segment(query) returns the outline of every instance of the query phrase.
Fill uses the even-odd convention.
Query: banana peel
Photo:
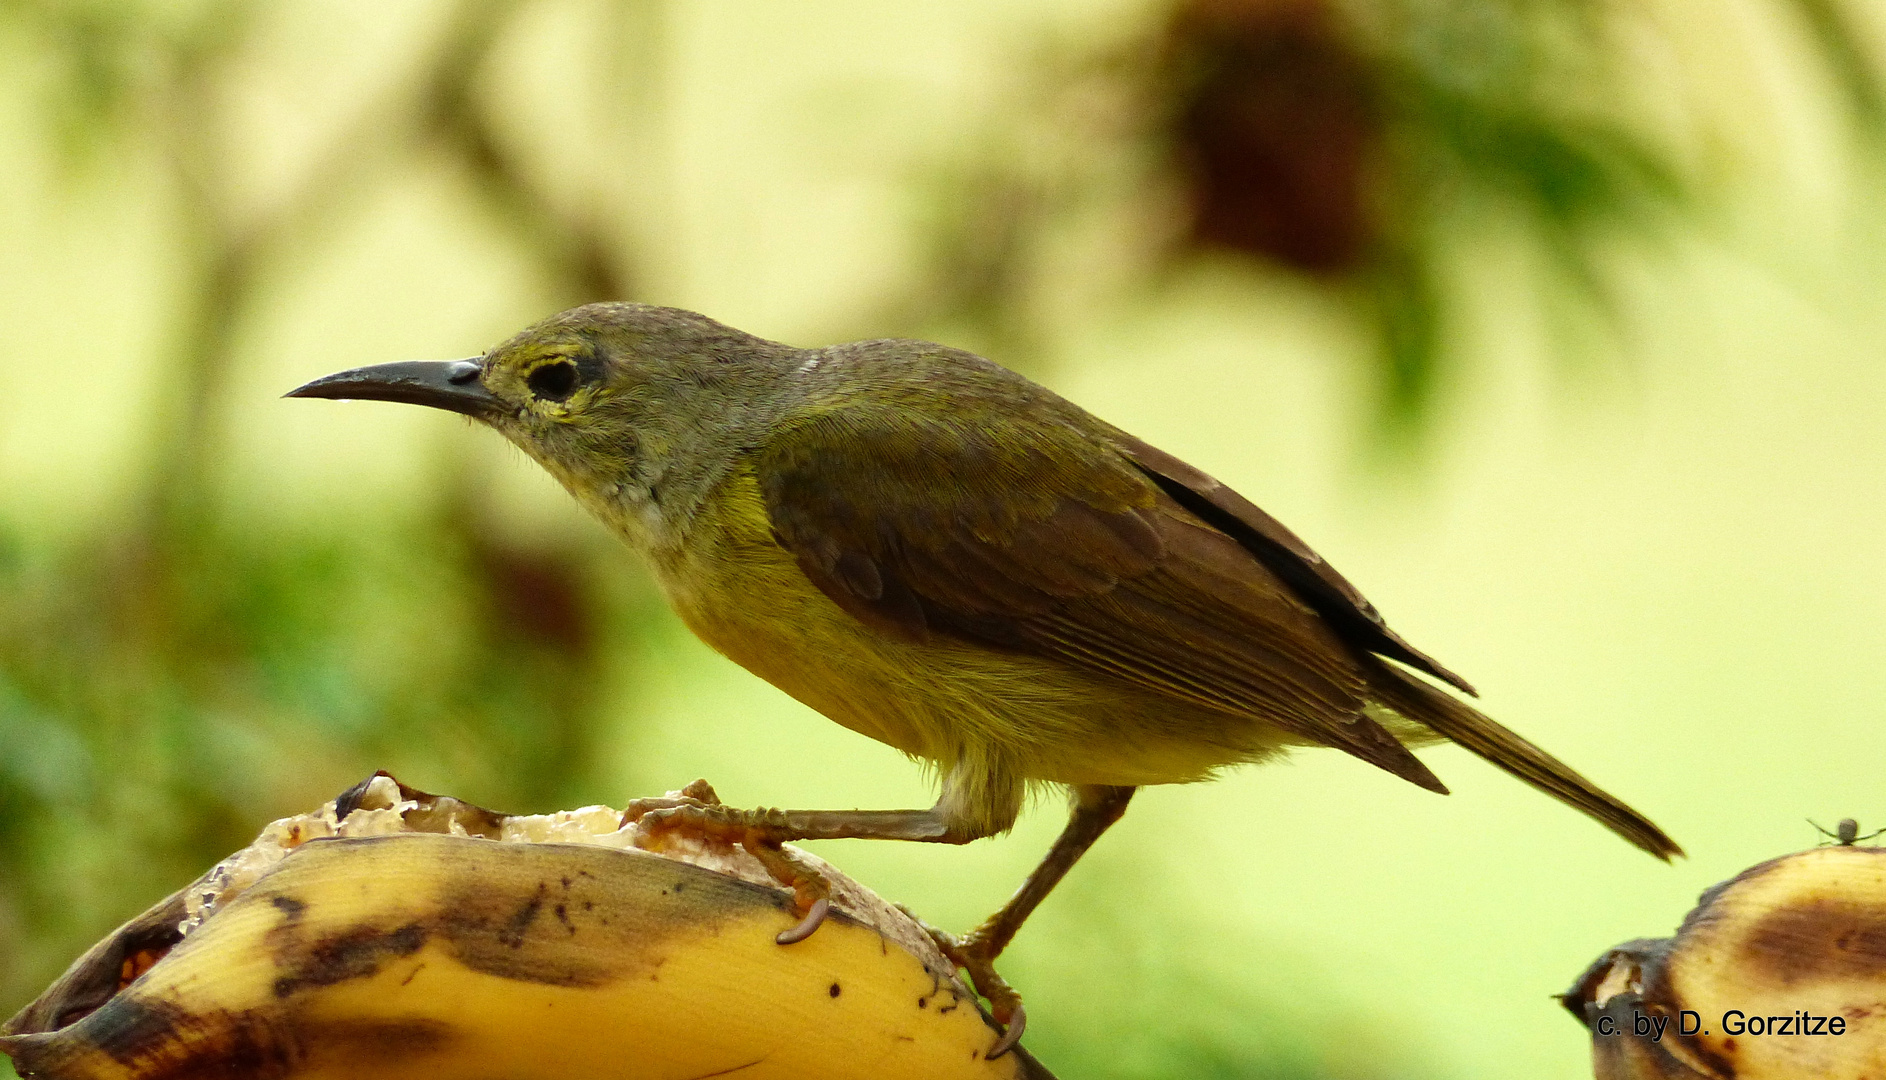
[[[1846,831],[1841,844],[1800,852],[1762,863],[1706,891],[1673,938],[1632,940],[1604,953],[1561,999],[1592,1035],[1593,1069],[1597,1080],[1773,1080],[1813,1077],[1823,1080],[1861,1080],[1886,1076],[1886,849],[1853,845]]]
[[[575,1080],[627,1078],[1047,1078],[1051,1075],[1021,1048],[991,1061],[984,1055],[999,1032],[917,921],[802,851],[833,883],[831,916],[811,939],[781,947],[774,936],[797,922],[788,893],[744,850],[688,838],[651,853],[617,811],[598,806],[554,815],[509,817],[406,787],[380,773],[314,813],[275,822],[254,843],[94,946],[38,999],[0,1027],[0,1046],[22,1076],[49,1080]]]

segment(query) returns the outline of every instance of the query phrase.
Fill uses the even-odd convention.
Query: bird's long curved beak
[[[480,377],[482,366],[478,358],[452,361],[403,361],[356,368],[318,378],[288,392],[285,397],[375,400],[409,403],[443,409],[478,418],[489,417],[501,409],[503,403],[483,386]]]

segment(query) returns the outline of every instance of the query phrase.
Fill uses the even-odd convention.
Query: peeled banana
[[[95,946],[43,995],[0,1028],[0,1046],[23,1076],[56,1080],[534,1080],[641,1078],[1052,1078],[1025,1050],[988,1061],[984,1054],[998,1034],[919,923],[804,852],[833,882],[831,918],[806,942],[781,947],[774,935],[798,922],[787,893],[743,850],[691,839],[648,853],[618,812],[601,806],[537,817],[509,817],[404,787],[382,773],[311,814],[275,822],[251,845]]]
[[[1634,939],[1604,953],[1561,999],[1591,1032],[1594,1075],[1600,1080],[1875,1080],[1886,1075],[1886,849],[1855,845],[1845,821],[1839,843],[1763,862],[1705,892],[1672,939]]]

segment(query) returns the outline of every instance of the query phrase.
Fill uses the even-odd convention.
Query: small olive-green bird
[[[402,401],[459,412],[493,427],[548,469],[582,504],[644,556],[676,612],[709,645],[836,722],[935,766],[941,797],[929,810],[795,812],[727,809],[702,785],[689,798],[645,801],[633,810],[659,827],[700,829],[743,843],[795,889],[805,918],[782,942],[809,935],[825,912],[822,881],[778,846],[784,841],[860,837],[961,844],[1010,829],[1032,784],[1062,784],[1073,793],[1070,823],[1042,864],[1004,909],[964,938],[937,937],[1009,1027],[997,1053],[1021,1033],[1020,1001],[990,966],[1026,917],[1143,785],[1202,781],[1226,766],[1271,760],[1293,747],[1330,746],[1436,793],[1447,789],[1406,747],[1448,738],[1664,859],[1681,851],[1655,824],[1540,749],[1421,677],[1473,694],[1472,686],[1395,634],[1357,590],[1288,529],[1218,481],[997,364],[958,349],[914,340],[874,340],[807,350],[761,339],[683,309],[610,302],[579,307],[536,324],[478,359],[382,364],[329,375],[294,390],[292,396]]]

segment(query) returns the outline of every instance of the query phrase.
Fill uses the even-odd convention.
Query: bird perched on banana
[[[524,450],[645,559],[676,612],[709,645],[838,723],[935,765],[942,794],[929,810],[741,811],[685,799],[646,801],[629,811],[667,828],[698,830],[741,841],[795,888],[807,919],[782,942],[811,934],[825,911],[819,877],[780,853],[784,841],[858,837],[961,844],[1010,829],[1030,784],[1063,784],[1071,793],[1071,820],[1044,860],[1005,907],[965,937],[938,936],[1008,1028],[1000,1054],[1024,1025],[1020,999],[992,967],[1023,921],[1144,785],[1201,781],[1225,766],[1271,760],[1292,747],[1331,746],[1436,793],[1447,789],[1407,746],[1450,739],[1666,860],[1681,849],[1654,824],[1556,759],[1420,676],[1472,695],[1468,683],[1396,635],[1354,587],[1284,526],[1216,480],[997,364],[958,349],[912,340],[875,340],[807,350],[757,338],[686,310],[609,302],[566,310],[472,360],[380,364],[327,375],[290,396],[394,400],[456,411],[488,424]]]

